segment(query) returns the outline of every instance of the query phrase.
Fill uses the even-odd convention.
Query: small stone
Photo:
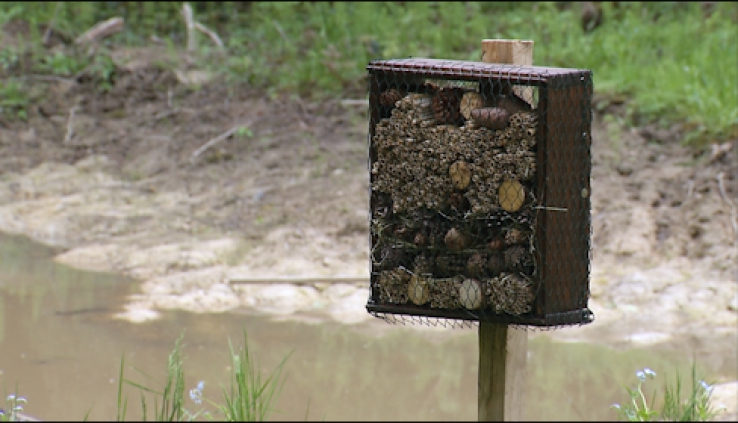
[[[448,248],[454,251],[459,251],[464,249],[468,247],[469,243],[469,238],[462,232],[455,228],[451,228],[446,234],[444,238],[444,242]]]
[[[728,305],[728,309],[732,311],[738,311],[738,295],[735,295]]]
[[[623,162],[619,164],[618,164],[616,168],[617,172],[622,176],[628,176],[632,174],[633,170],[632,166],[627,163]]]
[[[496,237],[491,240],[488,244],[488,248],[493,251],[499,251],[505,248],[505,243],[504,239],[500,237]]]
[[[420,232],[415,235],[414,240],[414,244],[417,246],[424,246],[427,244],[428,240],[427,236]]]

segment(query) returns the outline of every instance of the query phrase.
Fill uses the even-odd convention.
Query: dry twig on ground
[[[730,216],[731,225],[733,229],[734,235],[736,237],[738,237],[738,211],[735,204],[728,196],[725,189],[723,177],[724,177],[724,172],[719,172],[716,176],[717,181],[720,194],[724,202],[727,204],[731,211]]]
[[[199,156],[208,149],[218,143],[228,138],[242,128],[247,128],[251,125],[251,121],[246,123],[237,125],[233,127],[221,134],[214,138],[210,140],[194,151],[190,157],[190,163],[194,163]]]
[[[186,48],[187,52],[192,52],[196,49],[195,28],[195,24],[193,16],[193,12],[191,7],[188,3],[184,3],[182,7],[182,14],[185,21],[186,30],[187,36],[187,46]]]
[[[45,32],[42,41],[43,46],[48,46],[49,41],[51,34],[53,30],[54,24],[60,9],[63,4],[62,2],[57,2],[57,4],[51,19]]]
[[[69,112],[69,116],[67,122],[67,129],[65,137],[63,142],[66,144],[70,142],[73,137],[74,133],[74,120],[75,116],[78,106],[76,105],[71,108]]]
[[[124,25],[124,21],[122,17],[115,17],[98,23],[76,39],[75,43],[79,45],[81,44],[98,42],[99,41],[122,30]]]

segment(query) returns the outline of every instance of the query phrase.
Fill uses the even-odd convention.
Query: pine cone
[[[528,235],[524,232],[519,229],[515,228],[511,228],[506,232],[505,237],[505,243],[508,245],[525,244],[528,239]]]
[[[421,254],[415,257],[413,264],[413,272],[416,274],[428,274],[432,272],[432,264],[430,260],[425,256]]]
[[[481,278],[486,275],[487,265],[487,258],[479,253],[474,253],[469,259],[467,263],[467,271],[469,276],[477,278]]]
[[[468,199],[462,194],[458,192],[452,192],[449,196],[448,203],[451,208],[461,212],[467,211],[470,207]]]
[[[382,92],[379,97],[379,101],[382,106],[391,108],[395,106],[395,103],[403,98],[403,94],[398,90],[393,88]]]
[[[428,239],[426,235],[421,232],[418,232],[415,236],[413,242],[415,245],[420,247],[424,246],[428,243]]]
[[[488,260],[487,265],[490,275],[496,276],[505,270],[505,262],[501,254],[494,253],[489,256]]]
[[[445,245],[452,251],[460,251],[468,247],[471,241],[468,235],[461,231],[455,228],[451,228],[446,234],[444,238]]]
[[[520,269],[530,264],[531,262],[531,257],[529,251],[523,246],[519,245],[515,245],[506,249],[504,252],[504,257],[506,268],[511,269]]]
[[[505,242],[503,238],[498,236],[498,237],[493,238],[488,244],[488,248],[493,251],[499,251],[505,248]]]
[[[405,255],[402,250],[388,246],[384,246],[374,253],[375,268],[382,270],[387,270],[396,268],[404,264],[405,259]]]
[[[451,277],[465,273],[467,264],[467,258],[463,255],[444,255],[436,257],[435,262],[435,275],[438,277]]]
[[[432,107],[435,119],[438,124],[445,124],[462,125],[465,120],[461,112],[461,98],[464,93],[463,89],[455,87],[445,87],[439,89],[432,98]]]

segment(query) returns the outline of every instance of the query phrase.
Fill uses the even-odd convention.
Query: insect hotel
[[[428,323],[432,317],[457,323],[485,322],[537,326],[584,325],[594,319],[589,309],[591,125],[592,74],[587,70],[426,59],[376,60],[368,64],[370,119],[369,127],[371,235],[371,293],[366,310],[391,322],[408,320]]]

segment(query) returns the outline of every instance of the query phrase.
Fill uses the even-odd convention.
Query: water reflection
[[[292,353],[285,367],[286,382],[277,403],[279,410],[273,419],[312,420],[476,420],[477,394],[477,335],[475,330],[423,331],[406,327],[392,327],[378,321],[358,326],[346,326],[335,323],[276,322],[264,317],[241,314],[198,314],[168,311],[161,320],[138,325],[111,319],[127,295],[137,289],[133,281],[109,275],[78,271],[50,262],[51,250],[21,238],[0,235],[0,385],[10,394],[17,383],[20,393],[28,398],[27,413],[40,419],[80,420],[89,411],[90,420],[115,419],[117,383],[121,355],[125,353],[126,377],[154,388],[162,388],[167,357],[179,335],[186,330],[184,351],[188,390],[204,379],[206,397],[220,400],[220,384],[227,383],[229,375],[228,339],[241,346],[243,329],[247,329],[251,351],[265,370],[272,370],[287,354]],[[597,345],[555,343],[540,332],[530,339],[526,418],[534,420],[612,420],[617,416],[608,408],[613,402],[625,400],[623,386],[635,382],[634,372],[648,365],[662,376],[673,372],[677,365],[686,373],[690,357],[663,351],[636,350],[620,351]],[[128,419],[140,418],[139,393],[127,387]]]

